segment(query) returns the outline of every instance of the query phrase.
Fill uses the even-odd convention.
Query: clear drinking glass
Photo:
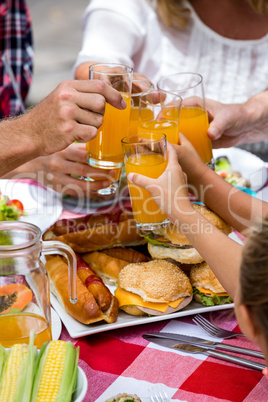
[[[162,133],[151,133],[153,132],[130,135],[122,139],[122,145],[124,153],[125,167],[127,175],[132,172],[142,174],[152,178],[157,178],[165,171],[167,164],[166,136]],[[154,200],[149,192],[143,188],[128,182],[129,189],[133,213],[138,228],[144,231],[150,230],[155,230],[168,225],[169,221],[167,215],[163,213]]]
[[[137,134],[138,130],[139,114],[139,100],[140,96],[152,89],[154,88],[154,84],[147,80],[136,80],[136,79],[132,81],[131,101],[130,122],[129,131],[129,135]]]
[[[157,83],[157,88],[166,91],[170,91],[181,96],[183,100],[181,110],[179,124],[179,131],[184,134],[196,149],[204,163],[213,166],[213,158],[211,141],[207,134],[209,126],[208,116],[206,111],[204,90],[203,83],[203,78],[199,73],[184,72],[162,77]]]
[[[14,221],[2,221],[0,224],[0,343],[5,347],[9,347],[17,343],[29,343],[30,332],[33,330],[35,334],[35,344],[39,349],[45,341],[51,340],[51,321],[50,298],[50,289],[48,276],[43,264],[40,259],[41,253],[46,254],[58,254],[63,255],[67,258],[69,269],[69,284],[65,283],[67,290],[69,287],[70,301],[76,303],[76,259],[75,254],[69,246],[59,241],[51,241],[41,242],[41,230],[36,226],[30,223]]]
[[[127,106],[124,110],[120,110],[107,103],[104,114],[103,123],[99,129],[96,138],[87,143],[88,163],[99,170],[99,178],[97,173],[89,179],[93,180],[99,180],[105,178],[111,180],[111,185],[96,192],[101,195],[107,195],[116,193],[119,188],[121,171],[123,164],[123,156],[121,144],[121,139],[128,134],[130,116],[131,94],[131,90],[133,70],[130,67],[118,64],[106,63],[108,64],[95,64],[89,67],[89,79],[93,79],[104,80],[121,93],[127,104]],[[113,171],[107,176],[107,170]]]
[[[166,139],[171,143],[175,144],[179,144],[179,121],[182,99],[179,95],[170,92],[153,89],[143,94],[139,98],[139,114],[138,133],[154,132],[163,133],[166,135]]]

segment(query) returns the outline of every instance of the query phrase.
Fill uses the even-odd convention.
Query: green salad
[[[22,202],[16,199],[9,199],[9,197],[5,195],[3,195],[0,191],[0,221],[11,220],[18,220],[20,216],[25,215],[24,208]]]

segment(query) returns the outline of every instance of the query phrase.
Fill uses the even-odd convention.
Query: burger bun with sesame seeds
[[[115,295],[119,302],[119,307],[128,314],[135,315],[158,315],[169,314],[183,308],[191,302],[193,295],[192,287],[188,276],[177,266],[168,261],[155,259],[148,262],[130,264],[124,267],[120,272],[118,278],[118,286],[115,292]]]

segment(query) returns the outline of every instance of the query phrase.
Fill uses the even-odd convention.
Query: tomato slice
[[[24,207],[21,201],[20,201],[16,199],[11,199],[13,200],[8,200],[7,203],[7,205],[12,206],[12,205],[16,207],[17,209],[21,211],[21,215],[22,213],[23,215]]]

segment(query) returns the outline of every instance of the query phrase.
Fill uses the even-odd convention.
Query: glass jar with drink
[[[41,230],[36,226],[26,222],[10,221],[2,221],[0,224],[0,329],[0,343],[5,347],[9,347],[17,343],[29,343],[30,332],[33,330],[35,334],[35,345],[40,348],[42,344],[52,338],[51,331],[50,289],[48,276],[44,267],[40,259],[42,251],[45,254],[59,254],[63,255],[67,258],[69,267],[69,284],[66,283],[66,287],[70,289],[70,301],[76,303],[76,258],[74,253],[70,247],[59,241],[49,241],[41,243]]]

